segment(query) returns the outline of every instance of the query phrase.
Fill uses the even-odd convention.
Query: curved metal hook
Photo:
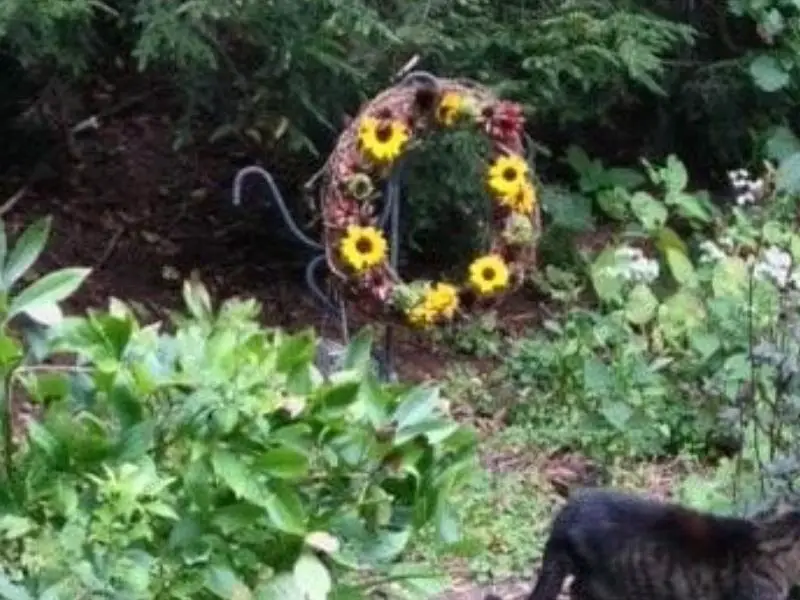
[[[336,317],[340,317],[340,307],[322,290],[318,284],[317,272],[321,264],[324,264],[325,258],[325,254],[320,254],[312,259],[307,265],[305,272],[306,283],[308,287],[326,309]]]
[[[410,85],[415,82],[412,80],[420,79],[425,80],[425,83],[435,85],[438,80],[438,78],[429,72],[421,70],[413,71],[405,75],[397,85],[404,86]]]
[[[258,175],[265,180],[286,224],[297,239],[309,247],[316,250],[321,250],[324,248],[322,243],[311,239],[299,228],[291,214],[287,208],[285,202],[270,173],[261,167],[253,165],[241,169],[236,175],[233,186],[233,204],[238,207],[242,202],[242,185],[246,177],[253,174]]]

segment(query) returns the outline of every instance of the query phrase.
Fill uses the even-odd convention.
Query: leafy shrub
[[[3,540],[0,595],[9,598],[67,599],[100,595],[118,598],[233,598],[290,599],[361,598],[388,586],[425,598],[437,580],[432,570],[398,563],[414,531],[431,523],[446,542],[459,536],[450,496],[472,472],[474,438],[447,417],[438,388],[380,385],[370,370],[370,335],[365,330],[348,345],[343,369],[324,379],[314,365],[317,341],[310,330],[292,335],[260,327],[255,301],[231,299],[215,309],[204,287],[196,282],[183,286],[188,314],[175,314],[171,333],[157,323],[142,326],[125,303],[112,299],[108,311],[90,311],[85,317],[58,318],[57,303],[76,287],[86,271],[67,271],[46,276],[2,305],[3,328],[0,334],[0,364],[4,378],[3,472],[0,476],[0,536]],[[24,234],[5,262],[4,282],[22,274],[42,248],[47,230],[39,224]],[[47,316],[50,325],[27,343],[8,327],[8,320],[21,310],[38,317]],[[25,399],[40,408],[40,417],[28,425],[27,435],[15,444],[10,434],[12,409]]]

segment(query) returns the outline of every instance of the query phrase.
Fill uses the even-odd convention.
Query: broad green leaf
[[[712,289],[716,297],[724,297],[728,296],[742,298],[746,295],[749,288],[749,273],[748,268],[744,260],[737,256],[727,256],[715,265],[712,277]]]
[[[616,268],[617,262],[615,253],[617,249],[610,247],[603,250],[598,256],[590,268],[590,274],[595,292],[602,302],[618,302],[622,300],[623,281],[612,270]]]
[[[460,534],[458,517],[456,509],[449,500],[440,497],[437,506],[435,517],[436,530],[439,537],[445,544],[454,544],[460,540]]]
[[[697,277],[693,266],[690,260],[686,254],[674,246],[667,246],[665,254],[666,261],[675,280],[682,285],[689,287],[694,287],[697,283]]]
[[[601,190],[596,197],[597,204],[606,214],[615,219],[622,221],[628,216],[631,196],[629,192],[619,187]]]
[[[630,200],[630,205],[634,214],[646,230],[653,231],[661,229],[667,221],[668,215],[668,211],[664,205],[647,192],[640,191],[633,194]]]
[[[622,188],[628,190],[641,186],[647,182],[646,177],[638,171],[628,168],[615,168],[609,168],[606,172],[606,177],[609,183],[613,186]]]
[[[793,154],[800,153],[800,140],[788,127],[782,126],[777,126],[770,133],[765,146],[766,153],[769,158],[776,161],[782,161]]]
[[[210,295],[206,287],[199,281],[195,279],[189,279],[184,281],[182,291],[185,304],[190,314],[197,319],[204,321],[209,319],[213,313],[213,308]]]
[[[361,560],[365,561],[369,564],[384,564],[392,561],[402,554],[409,542],[411,532],[409,528],[398,531],[385,529],[379,530],[367,540],[365,544],[360,550]]]
[[[684,254],[688,254],[688,246],[675,231],[665,226],[659,233],[656,242],[656,244],[662,254],[666,255],[666,248],[671,247],[678,249]]]
[[[684,191],[688,184],[688,173],[682,161],[675,155],[668,155],[662,179],[667,191],[672,193]]]
[[[373,337],[372,330],[367,327],[363,327],[347,346],[342,367],[343,370],[356,370],[364,374],[369,368],[371,364],[371,356],[373,341]]]
[[[24,312],[32,319],[41,325],[48,327],[53,327],[59,324],[63,319],[63,313],[59,305],[54,303],[30,307]]]
[[[569,231],[578,232],[589,230],[594,226],[594,218],[592,212],[592,198],[573,191],[563,186],[550,185],[545,187],[541,190],[540,199],[542,210],[552,218],[552,227],[563,228]]]
[[[0,598],[3,600],[33,600],[30,594],[23,588],[10,582],[4,575],[0,574]]]
[[[8,312],[7,319],[11,319],[15,315],[32,310],[40,309],[44,306],[59,302],[70,296],[83,282],[90,272],[90,269],[82,268],[66,268],[48,274],[33,283],[13,298]]]
[[[326,554],[334,554],[340,549],[340,543],[338,538],[325,531],[315,531],[307,534],[304,541],[307,545]]]
[[[281,573],[258,586],[255,591],[255,600],[307,600],[303,589],[299,587],[293,573]]]
[[[309,472],[309,460],[307,455],[297,450],[287,447],[282,447],[270,450],[257,459],[257,465],[260,470],[273,477],[285,479],[298,479],[304,477]]]
[[[640,283],[635,286],[628,298],[625,310],[626,317],[631,323],[641,326],[647,324],[655,317],[659,303],[657,298],[646,284]]]
[[[776,179],[776,185],[778,190],[786,192],[790,194],[800,194],[800,151],[787,157],[781,161],[777,170]]]
[[[326,600],[332,587],[332,582],[330,574],[326,566],[315,555],[308,553],[303,553],[296,562],[293,569],[294,578],[297,585],[304,592],[306,600]]]
[[[20,235],[9,255],[3,271],[3,287],[7,292],[14,284],[33,264],[37,260],[44,248],[49,235],[52,221],[52,217],[45,217],[35,222]]]
[[[597,357],[589,357],[584,360],[583,367],[583,383],[585,392],[590,395],[601,396],[606,396],[610,391],[613,384],[613,378],[610,368]]]
[[[706,310],[703,302],[694,295],[686,290],[681,290],[663,302],[659,308],[658,321],[665,333],[672,336],[678,336],[702,325],[706,318]]]
[[[274,527],[283,532],[298,535],[306,534],[305,521],[305,512],[299,495],[294,489],[274,483],[269,486],[269,492],[264,503],[269,518]]]
[[[207,570],[205,587],[212,593],[219,598],[223,600],[250,600],[254,597],[247,585],[239,579],[237,575],[227,568],[216,567],[212,567]]]
[[[0,517],[0,538],[7,540],[13,540],[24,536],[35,528],[36,523],[25,517],[8,514]]]
[[[762,55],[752,61],[749,68],[750,75],[757,86],[762,90],[766,92],[775,92],[784,88],[790,83],[790,75],[773,56],[766,55]]]
[[[398,429],[402,429],[410,427],[421,422],[426,421],[436,414],[441,402],[439,387],[419,385],[413,388],[403,396],[400,403],[393,416],[393,420],[396,424]]]
[[[212,464],[215,475],[225,483],[237,497],[245,499],[257,505],[267,506],[264,496],[264,492],[256,482],[256,477],[252,470],[235,455],[228,451],[219,448],[212,454]]]
[[[307,329],[293,335],[281,339],[278,349],[277,368],[280,372],[289,372],[302,366],[307,366],[313,362],[316,354],[316,337],[313,329]]]
[[[626,403],[619,401],[607,401],[602,403],[600,409],[600,413],[606,420],[610,424],[616,429],[620,431],[625,430],[632,415],[632,410]]]

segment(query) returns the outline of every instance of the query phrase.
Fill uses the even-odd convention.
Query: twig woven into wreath
[[[321,200],[324,225],[324,241],[328,266],[342,288],[359,299],[359,308],[379,311],[386,319],[392,315],[415,327],[441,324],[477,308],[493,305],[521,284],[525,275],[535,264],[541,220],[537,195],[524,154],[524,120],[519,105],[498,98],[488,89],[470,81],[434,78],[430,81],[414,83],[405,82],[386,89],[363,105],[357,115],[341,135],[326,165]],[[486,157],[486,185],[493,199],[491,245],[488,254],[475,258],[462,283],[418,281],[407,283],[394,271],[388,259],[388,244],[378,222],[379,183],[387,179],[400,156],[430,132],[451,126],[460,119],[467,119],[489,138],[492,147],[491,156]]]

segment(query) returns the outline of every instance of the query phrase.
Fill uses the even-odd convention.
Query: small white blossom
[[[763,280],[769,280],[773,282],[780,288],[784,288],[789,283],[797,278],[797,273],[792,273],[792,258],[789,253],[775,246],[770,246],[763,252],[760,260],[756,262],[753,269],[753,273],[755,277]]]
[[[727,257],[725,252],[716,244],[712,240],[707,240],[702,242],[699,246],[701,253],[700,261],[703,263],[715,263]]]
[[[618,261],[616,265],[607,269],[607,272],[611,275],[633,283],[651,283],[659,277],[660,271],[660,266],[657,260],[650,259],[645,256],[641,249],[633,247],[625,246],[620,248],[615,252],[615,256]]]
[[[765,185],[763,178],[752,179],[748,169],[737,169],[728,172],[728,177],[735,195],[734,197],[737,205],[742,206],[749,204],[754,204],[764,195]]]

